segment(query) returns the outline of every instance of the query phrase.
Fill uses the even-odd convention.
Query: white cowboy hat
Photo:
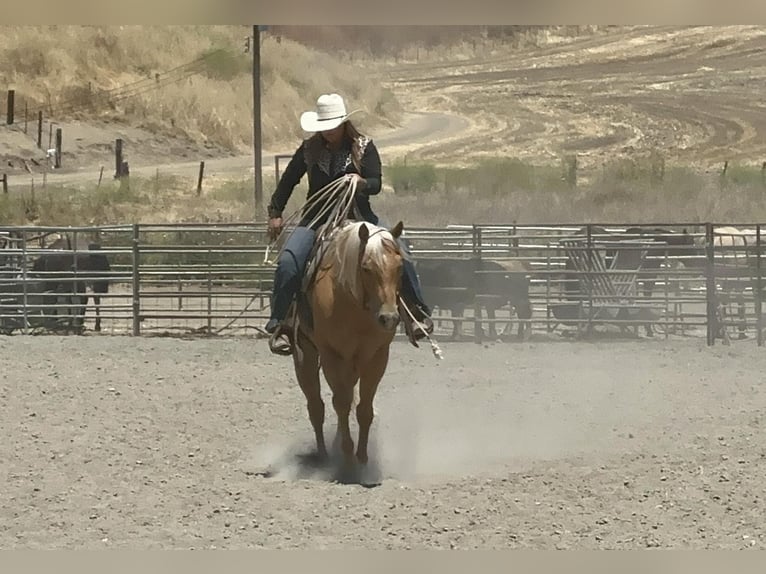
[[[318,132],[332,129],[340,125],[348,119],[348,117],[361,110],[355,110],[351,112],[347,113],[345,103],[342,97],[337,94],[333,93],[320,95],[316,104],[316,111],[306,111],[300,117],[301,128],[308,132]]]

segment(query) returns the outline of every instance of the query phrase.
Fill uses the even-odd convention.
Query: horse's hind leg
[[[373,402],[379,383],[385,372],[389,356],[389,347],[385,345],[373,358],[367,366],[360,374],[359,404],[356,409],[356,413],[359,429],[359,435],[356,456],[359,463],[364,464],[368,463],[368,450],[369,432],[374,416]]]
[[[311,424],[315,434],[318,456],[323,459],[327,457],[327,452],[324,438],[323,427],[325,415],[325,406],[321,396],[321,390],[319,372],[319,358],[317,350],[311,342],[299,332],[297,344],[292,355],[298,381],[307,401],[307,408]]]

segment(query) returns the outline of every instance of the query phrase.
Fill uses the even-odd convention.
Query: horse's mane
[[[365,251],[365,257],[371,259],[373,263],[379,266],[383,266],[387,248],[400,252],[401,257],[406,256],[399,248],[394,238],[387,229],[365,222],[349,222],[333,232],[332,242],[334,255],[337,266],[336,278],[337,282],[355,296],[359,296],[357,283],[358,275],[360,241],[359,234],[359,227],[363,224],[367,226],[370,232]]]

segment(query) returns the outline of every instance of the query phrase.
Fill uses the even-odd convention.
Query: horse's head
[[[372,313],[380,326],[389,331],[395,330],[399,323],[399,316],[397,303],[402,274],[403,254],[397,242],[404,226],[400,221],[393,229],[388,230],[362,223],[357,226],[356,237],[358,248],[354,255],[356,259],[356,271],[352,291],[365,310]]]

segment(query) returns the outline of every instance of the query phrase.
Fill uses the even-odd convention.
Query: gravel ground
[[[373,488],[330,481],[332,473],[309,467],[302,456],[313,449],[313,437],[290,359],[270,355],[265,342],[246,339],[183,340],[167,338],[15,336],[1,338],[0,426],[6,438],[0,447],[0,463],[5,480],[0,499],[0,548],[71,548],[508,548],[764,548],[766,463],[762,420],[766,405],[762,374],[766,369],[766,351],[749,341],[706,349],[704,341],[544,342],[477,345],[470,343],[443,344],[444,360],[438,363],[428,351],[397,342],[376,402],[372,456],[380,484]],[[334,416],[328,399],[327,439],[334,433]]]

